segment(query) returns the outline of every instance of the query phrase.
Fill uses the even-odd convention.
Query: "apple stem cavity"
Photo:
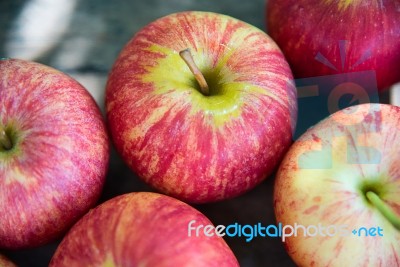
[[[204,76],[195,63],[193,57],[189,48],[188,48],[178,52],[181,57],[185,62],[195,77],[200,87],[201,93],[206,96],[210,95],[209,94],[209,88]]]
[[[395,213],[377,194],[371,191],[366,192],[366,196],[370,203],[372,203],[380,212],[396,229],[400,231],[400,216]]]
[[[11,150],[11,149],[13,145],[10,138],[9,137],[5,131],[5,129],[4,128],[0,126],[0,145],[1,145],[3,149],[7,150]]]

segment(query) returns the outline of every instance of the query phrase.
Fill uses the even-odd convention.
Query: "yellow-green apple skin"
[[[0,248],[17,249],[42,245],[58,237],[83,215],[96,203],[104,184],[109,158],[109,141],[104,120],[97,105],[86,89],[73,79],[65,74],[50,67],[37,63],[15,59],[0,60],[0,131],[5,132],[12,145],[9,149],[5,144],[4,139],[0,143]]]
[[[295,142],[286,155],[277,173],[274,191],[274,204],[276,219],[284,225],[300,224],[305,226],[321,224],[326,227],[330,225],[347,225],[347,235],[340,232],[333,236],[323,236],[305,237],[302,232],[296,237],[288,237],[285,241],[286,250],[298,266],[400,266],[400,232],[380,211],[377,206],[367,198],[366,193],[370,191],[375,192],[396,217],[400,218],[400,107],[381,104],[364,104],[351,107],[333,114],[310,129]],[[365,230],[361,231],[361,236],[350,232],[361,227],[382,229],[380,237],[375,230],[375,236],[365,236]]]
[[[186,201],[199,203],[216,201],[237,196],[249,190],[261,182],[276,168],[292,141],[292,132],[297,114],[296,94],[290,69],[279,48],[264,32],[246,23],[225,15],[202,12],[182,12],[163,17],[149,24],[136,34],[123,48],[112,69],[107,83],[106,104],[108,124],[115,146],[127,164],[145,181],[160,191]],[[187,48],[191,51],[195,62],[205,77],[210,89],[210,95],[202,94],[194,76],[178,53]]]
[[[110,266],[123,267],[133,266],[160,267],[212,266],[219,267],[239,267],[238,263],[233,253],[223,239],[217,235],[207,236],[201,230],[197,236],[193,233],[190,237],[188,231],[188,225],[190,221],[195,220],[197,225],[212,225],[210,221],[201,213],[189,205],[171,197],[155,193],[140,192],[122,195],[114,198],[104,203],[92,210],[74,225],[58,247],[50,263],[49,267]]]

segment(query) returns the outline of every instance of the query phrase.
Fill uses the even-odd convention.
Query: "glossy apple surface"
[[[203,214],[183,202],[167,196],[154,193],[147,193],[142,192],[122,195],[114,198],[93,209],[78,222],[63,239],[50,263],[50,267],[75,266],[145,266],[149,267],[188,266],[215,266],[228,267],[239,266],[236,258],[223,239],[217,236],[208,237],[202,232],[197,236],[188,236],[188,225],[190,221],[196,220],[197,224],[210,225],[211,223]]]
[[[145,181],[160,191],[189,202],[210,202],[234,197],[249,190],[258,184],[274,170],[290,144],[297,113],[296,94],[290,69],[278,47],[265,33],[248,24],[224,15],[202,12],[184,12],[170,15],[159,19],[145,27],[128,42],[117,59],[108,79],[106,95],[106,105],[109,128],[116,147],[127,164]],[[178,53],[189,48],[195,62],[208,83],[210,94],[206,95],[201,92],[194,76]]]
[[[398,266],[400,261],[400,171],[399,167],[400,151],[400,107],[380,104],[364,104],[351,107],[335,113],[309,130],[296,141],[285,157],[277,173],[274,191],[274,202],[276,219],[284,225],[294,225],[295,223],[307,226],[320,224],[326,228],[331,225],[337,226],[337,233],[331,226],[329,234],[304,237],[304,233],[300,231],[297,237],[288,237],[285,242],[288,253],[299,266]],[[372,199],[371,192],[380,199]],[[363,227],[369,231],[367,237],[365,230],[359,230]],[[377,226],[382,229],[380,237]],[[347,226],[342,231],[338,226]]]
[[[36,63],[14,59],[0,60],[0,230],[0,248],[10,248],[15,249],[41,245],[57,237],[89,209],[97,200],[103,187],[108,161],[109,144],[104,121],[96,104],[87,91],[78,83],[68,76],[52,68]],[[7,147],[4,137],[1,133],[5,134],[11,146]]]
[[[283,51],[293,71],[295,78],[315,77],[325,75],[372,70],[375,71],[379,91],[383,90],[400,80],[400,4],[399,0],[368,1],[354,0],[325,1],[313,0],[269,0],[267,4],[267,24],[268,32]]]

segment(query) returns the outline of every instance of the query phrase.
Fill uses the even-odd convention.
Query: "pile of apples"
[[[348,37],[354,41],[349,55],[352,60],[369,50],[371,57],[353,70],[376,70],[378,89],[382,91],[400,79],[400,1],[286,1],[270,0],[267,7],[268,27],[272,38],[262,31],[246,23],[225,15],[207,12],[185,12],[172,14],[152,22],[137,33],[122,50],[110,72],[106,88],[106,120],[85,88],[67,75],[48,66],[17,59],[1,59],[0,65],[0,249],[19,249],[40,246],[60,237],[64,236],[49,266],[239,266],[236,257],[220,236],[188,237],[187,226],[192,219],[202,225],[212,224],[203,214],[191,207],[190,203],[207,203],[234,198],[249,191],[275,172],[274,205],[277,222],[294,225],[341,224],[384,227],[384,239],[341,237],[291,237],[284,242],[288,252],[296,264],[303,266],[345,266],[347,262],[357,266],[400,266],[400,171],[398,164],[400,157],[400,108],[382,104],[364,104],[341,110],[317,124],[293,143],[293,136],[297,119],[297,96],[292,71],[296,78],[329,74],[329,68],[312,61],[317,52],[328,53],[328,45]],[[94,208],[103,189],[109,161],[110,141],[133,172],[160,193],[136,192],[118,196]],[[354,20],[358,27],[356,33],[346,26]],[[0,266],[8,266],[4,257],[0,256]]]

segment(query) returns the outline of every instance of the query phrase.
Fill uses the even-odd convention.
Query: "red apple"
[[[0,254],[0,266],[3,267],[16,267],[16,265],[9,260],[9,259],[4,256],[5,255]]]
[[[13,59],[0,60],[0,215],[0,248],[18,248],[38,246],[48,242],[58,236],[70,226],[92,206],[94,205],[100,194],[104,183],[108,160],[109,145],[105,125],[98,107],[87,91],[77,82],[61,72],[37,63]]]
[[[203,12],[184,12],[170,15],[159,19],[143,28],[126,45],[115,62],[109,77],[106,94],[106,108],[109,127],[115,146],[127,164],[145,181],[160,191],[189,202],[210,202],[235,197],[249,190],[258,184],[272,172],[291,143],[292,133],[297,113],[296,94],[290,69],[281,52],[274,42],[262,31],[237,19],[219,14]]]
[[[130,193],[112,199],[92,210],[79,221],[67,234],[57,249],[50,263],[50,267],[75,266],[155,266],[159,267],[176,266],[216,266],[220,267],[239,266],[236,258],[223,239],[217,235],[207,236],[201,230],[197,236],[188,234],[188,222],[195,220],[197,224],[211,225],[210,221],[202,214],[187,204],[173,198],[155,193]]]
[[[324,1],[314,0],[269,0],[267,4],[267,22],[268,32],[283,51],[293,71],[295,78],[301,78],[351,72],[371,70],[375,71],[378,87],[381,91],[400,80],[400,0],[367,1],[355,0]]]
[[[400,171],[399,167],[400,147],[400,107],[380,104],[364,104],[351,107],[337,112],[310,129],[295,142],[283,160],[276,177],[274,200],[276,219],[286,228],[285,243],[288,253],[299,266],[399,266],[400,262]],[[301,226],[307,227],[307,236]],[[297,237],[294,228],[297,224]]]

